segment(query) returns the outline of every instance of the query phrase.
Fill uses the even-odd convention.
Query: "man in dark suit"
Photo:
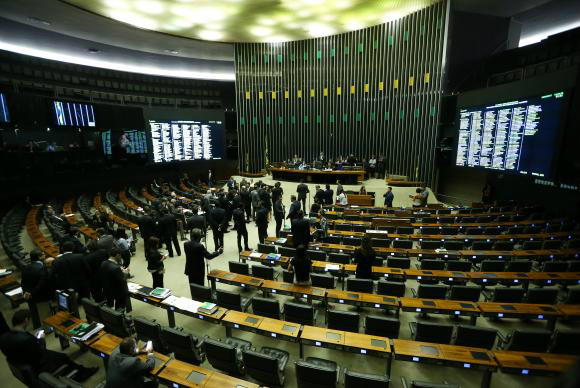
[[[298,200],[302,202],[302,209],[306,210],[306,201],[307,195],[310,192],[308,187],[304,182],[304,180],[301,180],[300,184],[297,186]]]
[[[185,243],[184,244],[184,250],[186,258],[185,270],[184,272],[188,277],[190,283],[198,284],[203,286],[205,281],[205,272],[204,259],[210,260],[217,256],[223,252],[223,247],[219,247],[219,249],[212,253],[208,252],[204,245],[201,244],[201,238],[202,234],[201,230],[196,228],[191,231],[191,240]]]
[[[72,226],[69,230],[67,234],[65,235],[61,241],[62,242],[67,241],[71,241],[74,245],[73,253],[86,253],[86,248],[80,239],[80,231],[78,227]]]
[[[139,228],[140,234],[144,241],[147,241],[149,237],[155,235],[155,222],[151,214],[151,209],[148,207],[144,207],[144,214],[137,219],[137,224]]]
[[[383,196],[384,198],[384,206],[387,207],[392,207],[393,205],[394,195],[392,192],[392,187],[388,187],[387,190]]]
[[[280,182],[276,182],[274,187],[271,191],[271,198],[273,205],[279,199],[277,198],[282,198],[283,194],[283,189],[281,188],[281,184]]]
[[[216,206],[209,211],[209,215],[208,220],[211,227],[213,233],[214,247],[216,251],[219,250],[220,247],[223,248],[224,242],[224,232],[227,227],[227,221],[226,212],[223,208]]]
[[[165,210],[159,220],[159,227],[162,240],[165,244],[167,248],[170,257],[174,257],[173,251],[172,242],[175,247],[176,252],[177,256],[181,256],[181,250],[178,239],[177,232],[177,220],[175,216],[169,212],[170,211]]]
[[[268,236],[267,234],[268,218],[268,209],[259,202],[258,205],[258,209],[256,212],[256,217],[255,222],[258,228],[258,232],[259,242],[263,244],[265,240]]]
[[[57,215],[52,207],[53,206],[47,206],[47,217],[49,222],[54,225],[58,227],[66,232],[69,229],[70,225],[66,219],[64,214],[58,215]]]
[[[52,267],[52,271],[54,282],[54,288],[63,290],[71,288],[75,290],[78,294],[79,299],[83,297],[89,297],[90,293],[90,279],[89,274],[90,270],[82,254],[77,254],[73,253],[74,245],[71,241],[67,241],[62,244],[61,250],[64,252],[54,260]]]
[[[122,265],[123,261],[121,251],[115,248],[111,253],[111,257],[101,263],[101,267],[99,271],[100,280],[103,288],[104,296],[107,306],[116,309],[124,309],[127,305],[129,295],[126,277],[127,272],[122,269]]]
[[[78,370],[75,380],[83,382],[96,372],[99,368],[88,368],[73,362],[66,354],[46,349],[46,344],[44,340],[44,331],[38,333],[36,336],[31,334],[27,331],[30,321],[30,312],[27,310],[19,310],[14,313],[12,320],[13,329],[0,336],[0,349],[6,357],[8,362],[15,365],[29,365],[36,376],[43,372],[53,372],[57,369],[66,364],[72,369]]]
[[[122,341],[118,348],[114,350],[109,359],[108,364],[105,388],[157,388],[159,384],[155,381],[145,381],[145,377],[155,368],[155,359],[152,348],[147,348],[139,349],[135,339],[131,337],[125,337]],[[141,354],[148,354],[145,362],[141,361],[138,357]]]
[[[237,239],[238,249],[241,254],[242,248],[241,241],[243,237],[245,250],[250,250],[248,243],[248,233],[246,225],[245,214],[241,203],[233,212],[234,229],[236,230],[237,234]]]
[[[91,294],[94,300],[100,303],[103,299],[103,288],[99,274],[102,263],[109,258],[109,254],[107,251],[98,248],[96,240],[91,240],[87,245],[89,253],[84,256],[84,260],[89,269],[90,287]]]
[[[327,204],[332,205],[334,202],[334,191],[331,189],[329,184],[327,184],[326,187],[326,189],[324,193],[325,195],[325,204]]]
[[[323,205],[325,201],[325,193],[318,184],[316,187],[316,192],[314,198],[314,202],[320,205]]]
[[[54,291],[50,285],[50,273],[44,262],[44,254],[38,250],[34,250],[30,252],[30,263],[22,269],[21,280],[21,285],[23,290],[24,298],[28,303],[30,310],[34,329],[40,327],[41,323],[38,311],[37,303],[49,301],[52,298]]]
[[[292,219],[296,218],[298,212],[301,208],[300,201],[298,201],[295,195],[291,195],[291,205],[288,214],[287,219],[294,220]]]
[[[280,237],[280,230],[281,230],[284,219],[285,213],[284,205],[282,203],[282,197],[280,196],[274,204],[274,210],[273,210],[276,223],[276,238]]]
[[[251,204],[252,202],[250,194],[250,193],[245,185],[241,187],[240,196],[246,215],[246,219],[248,222],[251,218]]]
[[[298,210],[297,217],[292,222],[291,227],[292,239],[294,247],[301,245],[308,248],[308,245],[311,240],[310,227],[310,223],[308,219],[304,219],[304,214],[302,210]]]

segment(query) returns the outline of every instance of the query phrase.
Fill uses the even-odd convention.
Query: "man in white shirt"
[[[337,198],[337,202],[341,205],[344,206],[348,205],[348,202],[347,197],[344,191],[340,193]]]

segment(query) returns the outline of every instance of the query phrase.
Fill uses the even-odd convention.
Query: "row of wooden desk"
[[[552,375],[562,372],[576,361],[576,356],[542,353],[530,353],[506,351],[489,351],[485,349],[428,343],[349,332],[299,324],[221,308],[211,315],[171,308],[161,300],[133,293],[132,297],[150,304],[162,307],[170,313],[180,312],[190,317],[222,324],[226,329],[226,334],[231,335],[233,329],[246,331],[273,338],[299,344],[300,357],[304,357],[305,346],[327,348],[386,359],[387,374],[390,374],[391,360],[431,363],[446,366],[483,371],[482,388],[489,387],[492,372],[499,370],[503,372],[521,375]],[[235,278],[257,287],[264,285],[271,291],[284,289],[265,280],[250,281],[250,277],[234,274]],[[300,293],[313,299],[322,296],[311,287],[303,287],[290,284],[286,292]]]
[[[462,229],[465,228],[505,227],[532,226],[540,226],[545,225],[546,221],[534,221],[530,220],[518,221],[496,222],[488,222],[450,223],[432,223],[414,222],[409,219],[394,216],[392,220],[387,217],[375,217],[371,214],[367,214],[370,221],[363,221],[340,219],[340,215],[336,214],[334,215],[338,218],[332,219],[328,219],[328,224],[347,224],[364,227],[369,229],[375,227],[385,227],[410,226],[414,228],[429,227],[454,227]]]
[[[327,214],[338,216],[347,215],[359,215],[364,217],[405,218],[413,219],[420,218],[453,218],[476,217],[489,217],[512,216],[517,216],[518,214],[512,211],[508,212],[487,212],[464,214],[454,213],[456,214],[445,214],[437,215],[427,214],[411,209],[403,209],[393,210],[392,208],[370,207],[363,205],[359,206],[340,209],[341,208],[333,207],[332,210],[327,210]],[[368,211],[374,209],[375,211]],[[376,210],[380,210],[381,212],[376,211]]]
[[[96,231],[90,227],[85,225],[81,226],[77,225],[78,221],[74,212],[74,199],[69,199],[64,203],[63,208],[63,213],[67,214],[66,219],[69,224],[74,225],[78,227],[80,232],[84,235],[86,239],[91,239],[96,240],[98,237]]]
[[[128,229],[132,231],[134,233],[137,229],[138,231],[138,225],[124,219],[111,212],[108,214],[111,220],[112,221],[117,224],[123,226]],[[101,209],[102,205],[101,195],[102,194],[98,193],[94,196],[93,201],[93,207],[97,209]]]
[[[155,367],[149,373],[148,377],[155,378],[174,387],[209,388],[258,388],[259,385],[198,366],[174,359],[158,352],[153,352],[155,360]],[[115,336],[104,331],[100,331],[93,337],[79,344],[101,358],[105,361],[121,343],[122,338]],[[66,312],[58,312],[57,314],[46,319],[45,324],[54,328],[58,335],[72,341],[70,330],[84,322],[78,318]],[[138,356],[142,361],[146,361],[146,355]]]
[[[220,283],[261,290],[265,295],[276,294],[299,297],[308,300],[323,300],[329,303],[345,304],[384,310],[394,310],[397,314],[401,310],[405,312],[440,314],[459,317],[464,316],[470,317],[471,324],[475,325],[477,317],[482,316],[490,318],[512,318],[545,320],[550,330],[554,330],[557,318],[575,318],[580,317],[580,305],[570,305],[562,304],[554,306],[543,304],[513,303],[478,302],[437,299],[431,299],[390,296],[309,286],[301,286],[291,283],[260,279],[255,277],[219,270],[212,270],[208,275],[213,291],[216,289],[216,283]]]
[[[38,220],[40,215],[39,214],[41,207],[36,206],[31,208],[27,215],[25,223],[26,229],[28,234],[37,248],[41,250],[46,256],[51,257],[56,257],[60,253],[58,247],[46,238],[40,230]]]

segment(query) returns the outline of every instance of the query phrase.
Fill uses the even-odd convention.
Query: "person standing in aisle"
[[[307,196],[310,192],[308,187],[304,182],[304,180],[301,180],[300,184],[297,186],[298,200],[302,202],[302,209],[306,210],[306,200]]]
[[[255,222],[258,228],[259,242],[263,244],[265,240],[268,236],[267,234],[268,220],[268,211],[259,201],[258,205],[258,209],[256,212],[256,218]]]
[[[392,207],[393,205],[394,195],[392,191],[392,187],[388,186],[390,187],[387,187],[387,190],[383,196],[384,198],[384,206],[387,207]]]
[[[279,238],[280,236],[280,231],[282,227],[284,221],[285,211],[284,206],[282,203],[282,196],[279,196],[274,204],[274,216],[276,223],[276,237]]]
[[[163,287],[164,267],[163,261],[168,257],[163,255],[159,252],[160,244],[160,240],[156,237],[150,237],[146,243],[145,252],[145,256],[148,263],[147,269],[151,273],[153,282],[152,288]]]
[[[233,214],[234,228],[237,233],[237,239],[238,249],[241,254],[242,250],[242,246],[241,241],[243,237],[244,242],[244,246],[245,250],[250,250],[248,243],[248,233],[246,225],[245,214],[243,208],[243,206],[240,202],[240,205],[234,209]]]
[[[184,272],[188,277],[189,283],[194,283],[203,286],[205,281],[205,272],[204,259],[210,260],[216,257],[223,252],[223,247],[221,247],[213,253],[209,253],[203,244],[201,244],[202,231],[196,228],[191,231],[190,237],[192,239],[184,244],[184,250],[186,258],[185,270]]]

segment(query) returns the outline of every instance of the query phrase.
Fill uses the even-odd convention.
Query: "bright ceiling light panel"
[[[62,0],[73,5],[136,27],[196,39],[227,42],[275,42],[299,40],[331,35],[376,25],[399,18],[435,3],[439,0],[246,0]]]

